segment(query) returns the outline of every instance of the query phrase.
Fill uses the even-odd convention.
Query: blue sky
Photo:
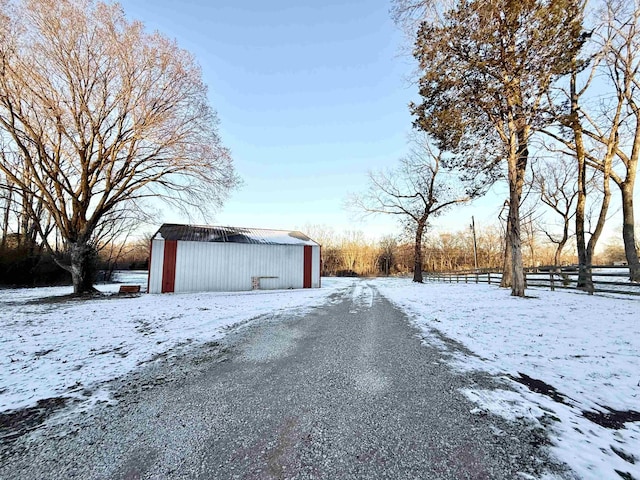
[[[173,1],[123,0],[121,4],[130,18],[143,21],[149,30],[160,31],[194,54],[202,68],[212,104],[219,114],[222,141],[231,149],[237,170],[245,184],[230,197],[215,219],[218,224],[264,228],[303,229],[306,224],[328,225],[338,233],[359,229],[372,238],[400,232],[395,218],[379,216],[360,222],[342,208],[347,193],[365,190],[368,170],[390,167],[407,152],[407,136],[412,126],[407,105],[417,89],[406,80],[412,68],[408,58],[400,55],[402,35],[389,18],[389,2],[383,0],[303,2],[292,0],[259,1],[255,0]],[[475,213],[478,225],[495,224],[502,201],[491,197],[452,212],[437,222],[447,228],[457,229],[466,228]],[[159,221],[184,222],[184,218],[168,211]]]

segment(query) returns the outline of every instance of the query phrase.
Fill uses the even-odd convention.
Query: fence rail
[[[594,293],[613,293],[640,296],[640,283],[629,281],[629,270],[627,266],[591,266]],[[556,267],[552,266],[542,266],[544,267],[529,268],[525,269],[527,287],[571,290],[578,290],[578,266],[570,266]],[[426,280],[453,283],[482,283],[500,285],[502,278],[502,273],[498,270],[488,270],[472,270],[453,272],[424,272]]]

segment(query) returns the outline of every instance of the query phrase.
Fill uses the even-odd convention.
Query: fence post
[[[488,277],[488,283],[490,286],[491,282],[491,273],[489,272],[487,273]]]
[[[555,269],[550,269],[550,285],[551,291],[555,291],[554,279],[554,275]]]

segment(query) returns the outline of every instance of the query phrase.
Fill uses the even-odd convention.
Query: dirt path
[[[89,414],[77,416],[29,440],[24,449],[2,459],[0,478],[33,478],[134,479],[138,478],[249,479],[419,479],[528,479],[541,473],[548,465],[539,446],[545,438],[523,425],[510,425],[497,418],[471,414],[474,407],[457,390],[486,380],[452,373],[436,350],[426,346],[401,313],[377,293],[371,282],[356,280],[350,290],[302,318],[262,319],[226,338],[222,345],[211,346],[170,366],[155,366],[141,376],[166,379],[164,384],[121,391],[118,405],[95,407]]]

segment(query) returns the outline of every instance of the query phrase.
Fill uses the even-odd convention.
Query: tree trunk
[[[554,254],[554,266],[560,266],[561,260],[561,255],[567,240],[563,240],[558,243],[558,245]]]
[[[23,244],[27,245],[29,240],[28,237],[30,217],[29,216],[29,208],[27,204],[29,193],[23,189],[21,197],[22,199],[22,209],[20,213],[20,230],[19,241],[19,245]]]
[[[579,117],[579,96],[577,92],[576,82],[577,72],[574,68],[570,80],[571,112],[570,125],[574,134],[576,158],[578,169],[578,192],[576,210],[576,242],[578,257],[578,273],[577,288],[584,290],[593,295],[593,287],[591,265],[591,259],[586,246],[585,223],[585,217],[587,190],[586,169],[586,152],[584,144],[582,129]]]
[[[591,260],[587,254],[585,230],[586,182],[586,166],[584,162],[584,157],[580,158],[578,154],[578,195],[576,211],[576,239],[578,258],[578,273],[577,288],[585,290],[591,294],[593,293],[593,288],[591,268]]]
[[[622,197],[623,223],[622,235],[624,243],[626,260],[629,267],[629,277],[632,282],[640,282],[640,263],[638,257],[638,252],[636,248],[634,226],[635,228],[633,200],[633,190],[634,182],[627,177],[627,181],[620,185]]]
[[[560,266],[561,260],[561,255],[564,248],[569,238],[569,215],[565,214],[563,217],[563,235],[559,242],[558,242],[556,250],[554,256],[554,266]]]
[[[593,257],[597,243],[603,230],[607,215],[611,197],[610,184],[610,176],[611,155],[607,155],[604,162],[603,181],[603,198],[596,226],[587,244],[586,253],[586,263],[589,275],[589,293],[592,294],[594,290],[593,284],[591,276],[592,275],[591,268],[593,261]]]
[[[509,232],[510,228],[510,217],[508,217],[507,222],[505,238],[505,244],[503,258],[502,278],[501,279],[500,287],[505,288],[511,288],[512,284],[512,251]]]
[[[87,242],[78,241],[69,245],[68,251],[70,255],[70,272],[72,276],[73,287],[75,295],[79,295],[97,292],[93,286],[95,270],[95,258],[94,251]]]
[[[10,182],[7,188],[5,209],[3,213],[2,236],[0,247],[4,248],[6,245],[7,238],[9,230],[9,218],[11,210],[11,206],[13,194],[13,186]]]
[[[512,276],[511,295],[521,297],[525,295],[525,280],[524,275],[520,232],[519,209],[520,196],[516,184],[510,187],[510,195],[509,218],[507,234],[511,247],[512,267],[511,272]]]
[[[528,157],[528,134],[526,126],[521,126],[515,132],[515,140],[513,136],[511,142],[516,141],[515,145],[512,143],[511,150],[508,160],[508,174],[510,198],[509,199],[509,210],[507,230],[507,236],[511,245],[512,265],[511,272],[512,276],[511,295],[521,297],[525,296],[526,282],[524,273],[521,240],[521,230],[519,210],[524,179]],[[513,149],[516,146],[515,153]]]
[[[425,225],[424,223],[419,222],[416,229],[415,241],[414,250],[414,269],[413,282],[423,283],[422,266],[422,238]]]
[[[594,291],[594,287],[592,277],[592,268],[593,256],[597,242],[603,230],[611,198],[610,183],[610,170],[612,156],[612,152],[608,151],[603,162],[603,198],[596,226],[585,248],[584,243],[585,239],[584,228],[584,204],[586,197],[586,191],[579,195],[578,200],[578,210],[576,214],[577,224],[577,234],[579,250],[579,274],[577,287],[586,291],[591,295]],[[579,161],[579,173],[585,174],[586,167],[583,156],[582,162]],[[585,177],[579,178],[579,188],[584,186]],[[582,223],[577,223],[579,218]]]

